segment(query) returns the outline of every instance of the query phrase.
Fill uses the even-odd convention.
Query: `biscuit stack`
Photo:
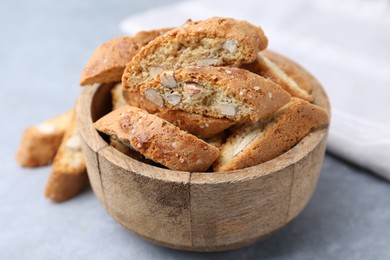
[[[148,159],[174,170],[193,171],[205,171],[209,169],[216,171],[228,171],[252,166],[273,159],[288,150],[314,129],[326,125],[329,119],[325,110],[313,104],[311,76],[303,69],[277,54],[265,51],[268,41],[261,29],[245,21],[216,17],[196,22],[188,21],[176,29],[164,29],[138,33],[132,37],[117,38],[102,45],[96,50],[81,77],[81,85],[122,82],[123,95],[119,85],[113,93],[115,108],[119,107],[117,100],[124,95],[123,107],[115,110],[94,124],[97,129],[111,136],[112,142],[118,146],[118,142],[143,155]]]
[[[323,108],[317,105],[311,93],[318,83],[308,72],[293,62],[275,53],[266,50],[268,41],[261,28],[244,21],[229,18],[213,17],[205,20],[194,22],[190,20],[179,27],[140,32],[133,36],[124,36],[113,39],[98,47],[93,54],[81,75],[80,84],[84,86],[107,83],[115,85],[112,91],[113,111],[93,124],[96,129],[110,136],[110,145],[131,157],[144,162],[165,167],[174,170],[197,172],[209,171],[226,172],[256,165],[275,158],[290,149],[311,132],[328,124],[329,116]]]
[[[314,79],[304,70],[290,61],[274,53],[265,51],[268,41],[261,29],[244,21],[226,18],[214,17],[201,21],[188,21],[176,29],[164,29],[141,33],[150,36],[145,40],[141,40],[140,33],[132,37],[133,43],[128,45],[128,55],[117,55],[125,47],[117,48],[118,37],[98,48],[81,76],[81,85],[96,83],[111,83],[115,81],[112,72],[116,72],[116,81],[122,81],[122,89],[119,84],[113,92],[114,111],[94,123],[96,129],[111,136],[112,143],[118,147],[118,142],[151,160],[170,169],[186,171],[211,171],[224,172],[253,166],[275,158],[288,150],[316,128],[324,126],[330,121],[327,112],[315,104],[311,93]],[[119,63],[123,72],[120,79],[116,69]],[[122,91],[125,101],[121,101],[122,106],[117,104]],[[91,69],[95,69],[94,81],[90,75]],[[133,46],[144,46],[136,53]],[[100,70],[95,67],[100,64]]]

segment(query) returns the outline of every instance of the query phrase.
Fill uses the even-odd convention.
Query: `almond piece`
[[[157,75],[164,71],[164,68],[163,68],[159,66],[150,66],[149,69],[150,76],[154,79],[158,76]]]
[[[234,149],[233,156],[231,157],[234,157],[244,150],[259,134],[257,131],[253,131],[240,140],[239,142]]]
[[[169,94],[167,97],[167,102],[172,105],[174,106],[178,105],[181,101],[181,96],[177,93],[172,93],[174,94]]]
[[[220,104],[219,106],[221,113],[222,114],[228,116],[235,116],[236,114],[236,107],[234,105],[230,104]]]
[[[176,80],[174,76],[174,72],[172,71],[168,71],[163,73],[162,73],[160,77],[160,82],[162,86],[169,88],[174,88],[178,85],[177,84]]]
[[[196,83],[185,83],[183,87],[184,92],[188,94],[191,98],[192,97],[199,94],[203,91],[204,87]]]
[[[230,52],[230,53],[234,53],[237,49],[238,45],[238,41],[235,39],[231,39],[226,41],[225,41],[222,46],[222,48]]]
[[[146,98],[147,99],[155,104],[160,107],[163,107],[163,99],[161,95],[157,90],[151,88],[144,90],[144,95]]]
[[[121,115],[122,120],[121,118],[120,123],[120,125],[122,129],[124,132],[128,132],[128,131],[132,125],[132,124],[131,120],[127,117],[124,117],[125,114],[123,112]]]
[[[207,66],[218,65],[220,61],[218,58],[203,58],[205,59],[201,59],[197,61],[197,66]]]
[[[57,129],[57,128],[54,124],[46,123],[42,123],[38,125],[37,124],[36,128],[38,131],[44,134],[53,134]]]
[[[65,145],[66,148],[75,151],[80,151],[81,149],[81,140],[79,135],[77,134],[73,134],[68,140]]]

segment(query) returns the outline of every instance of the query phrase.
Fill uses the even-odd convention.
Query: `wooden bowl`
[[[195,173],[174,171],[149,165],[133,159],[111,147],[93,127],[92,123],[110,111],[111,97],[110,90],[112,85],[103,85],[84,89],[77,106],[77,117],[79,128],[83,141],[83,148],[86,158],[88,174],[92,188],[100,202],[114,219],[129,230],[148,240],[163,246],[182,250],[201,251],[218,251],[242,247],[248,245],[273,233],[289,223],[302,211],[311,197],[318,181],[326,145],[327,129],[320,129],[306,136],[300,143],[284,154],[272,160],[257,166],[225,173]],[[314,90],[315,102],[329,110],[328,99],[320,86]]]

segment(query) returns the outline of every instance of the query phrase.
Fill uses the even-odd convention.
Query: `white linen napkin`
[[[332,118],[328,146],[329,151],[372,171],[390,180],[390,1],[384,0],[371,1],[365,0],[282,0],[272,1],[244,0],[233,0],[213,1],[202,0],[181,2],[153,9],[125,19],[120,25],[121,30],[130,35],[142,30],[181,25],[188,18],[195,20],[204,19],[213,16],[223,16],[247,20],[262,27],[269,39],[269,48],[287,56],[301,64],[317,77],[325,88],[330,98],[332,107]]]

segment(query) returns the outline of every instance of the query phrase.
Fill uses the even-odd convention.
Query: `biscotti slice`
[[[242,69],[226,67],[200,67],[196,66],[172,71],[166,71],[160,74],[158,78],[142,86],[140,90],[142,95],[147,99],[162,109],[177,110],[203,115],[215,118],[226,118],[236,122],[245,121],[249,121],[254,122],[264,118],[268,117],[290,101],[290,95],[277,84],[258,75]]]
[[[213,17],[208,19],[195,22],[189,21],[152,41],[139,52],[134,57],[128,64],[122,78],[122,82],[125,88],[132,92],[137,92],[140,86],[152,80],[160,73],[167,70],[174,70],[190,66],[232,66],[237,67],[255,61],[258,52],[266,48],[267,44],[267,39],[261,28],[253,25],[245,21],[228,18]]]
[[[277,157],[290,149],[314,129],[329,123],[329,118],[328,113],[322,108],[305,101],[298,98],[292,98],[291,102],[278,111],[272,119],[268,121],[261,121],[250,124],[245,124],[237,128],[228,138],[226,142],[222,147],[220,156],[213,166],[214,170],[218,172],[235,170],[257,165]]]
[[[296,81],[269,59],[260,51],[257,56],[257,60],[253,63],[243,67],[246,69],[264,77],[269,79],[278,84],[285,90],[291,94],[291,96],[300,98],[306,100],[310,102],[313,101],[312,95],[306,90],[299,85]]]
[[[115,110],[119,108],[127,105],[127,103],[123,95],[123,88],[121,83],[118,83],[113,87],[111,91],[112,103],[112,110]],[[110,145],[112,146],[119,151],[129,156],[130,157],[136,157],[135,159],[140,160],[143,156],[140,154],[138,154],[125,145],[116,139],[112,137],[110,137]]]
[[[188,133],[180,129],[167,121],[138,108],[130,106],[126,106],[111,112],[94,123],[94,127],[98,130],[116,138],[142,154],[149,159],[161,164],[173,170],[188,171],[205,171],[214,162],[219,155],[219,149]]]
[[[124,36],[115,38],[101,45],[95,50],[83,71],[80,78],[80,85],[84,86],[99,83],[103,83],[120,82],[124,70],[127,64],[141,48],[150,42],[150,41],[172,29],[171,27],[162,29],[147,31],[142,31],[132,36]]]
[[[118,83],[113,87],[111,91],[112,103],[112,110],[114,110],[126,105],[127,105],[127,103],[123,95],[123,88],[121,83]]]
[[[200,138],[208,138],[213,136],[223,131],[231,126],[235,124],[235,122],[231,120],[224,118],[215,118],[197,114],[176,110],[163,109],[159,107],[147,99],[139,93],[131,93],[127,91],[123,91],[123,95],[126,101],[129,105],[138,107],[158,116],[177,126],[181,129],[186,131]]]
[[[88,178],[86,172],[85,158],[81,150],[81,138],[77,130],[75,115],[73,114],[70,126],[68,128],[62,141],[59,149],[54,159],[52,169],[46,185],[45,194],[46,197],[56,202],[61,202],[69,199],[80,193],[84,188],[88,182]]]
[[[278,67],[297,83],[300,88],[304,90],[308,93],[311,93],[313,89],[317,85],[319,85],[315,77],[308,72],[308,71],[298,64],[290,59],[284,56],[269,50],[265,50],[261,53],[274,63]]]
[[[145,158],[143,155],[136,151],[130,148],[118,140],[113,137],[110,137],[110,145],[122,153],[132,158],[146,163],[153,164],[154,162]],[[112,105],[113,109],[111,110],[115,110],[119,108],[127,105],[127,103],[123,95],[123,90],[122,85],[123,84],[119,83],[111,90],[112,100]]]
[[[16,155],[17,162],[24,167],[35,167],[47,165],[53,161],[65,132],[70,122],[72,110],[67,112],[41,123],[41,124],[27,128],[24,132],[18,149]]]

